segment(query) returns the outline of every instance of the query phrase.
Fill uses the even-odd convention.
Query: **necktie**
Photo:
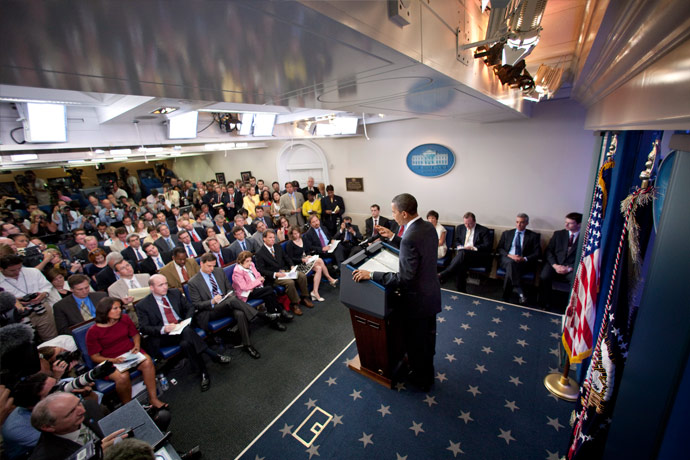
[[[243,251],[246,251],[246,245],[244,241],[241,241],[240,244]]]
[[[351,236],[349,231],[346,228],[345,232],[345,236],[344,240],[347,241],[351,240],[350,239],[350,235]]]
[[[220,294],[220,291],[216,282],[213,275],[211,275],[213,274],[209,275],[209,280],[211,284],[212,290],[212,295],[215,296]]]
[[[269,249],[272,256],[275,258],[275,252],[273,247],[270,247]]]
[[[183,278],[185,282],[189,281],[190,278],[187,271],[186,270],[185,266],[181,267],[181,271]]]
[[[190,235],[191,234],[194,241],[197,242],[199,241],[199,239],[196,233],[196,231],[192,230],[194,231],[190,231]]]
[[[167,323],[172,324],[177,324],[178,322],[174,315],[174,314],[170,305],[166,298],[167,297],[162,297],[162,301],[164,305],[164,309],[163,309],[165,314]]]
[[[191,257],[195,257],[195,254],[191,245],[188,245],[186,246],[188,254]]]
[[[328,244],[322,230],[319,228],[318,230],[317,228],[317,233],[321,242],[323,248],[324,247],[328,245]]]
[[[265,223],[264,219],[265,218],[262,217],[258,218],[259,221]]]
[[[130,279],[132,280],[129,280],[130,288],[135,289],[133,288],[137,288],[136,287],[134,283],[134,279]]]
[[[374,219],[373,222],[373,230],[372,234],[373,236],[378,235],[378,231],[377,231],[376,227],[378,224],[378,219]]]
[[[518,256],[522,256],[522,236],[521,232],[517,232],[516,240],[515,245],[515,254]]]
[[[169,237],[165,239],[170,249],[174,249],[174,245],[171,238]]]
[[[135,249],[135,252],[137,256],[137,260],[139,260],[139,261],[143,259],[143,257],[139,249]]]
[[[158,268],[162,268],[164,266],[160,258],[161,257],[159,257],[155,259],[157,263],[158,267]]]
[[[126,242],[123,243],[125,248],[129,247],[129,244]]]
[[[89,320],[93,318],[88,307],[85,302],[86,301],[82,301],[81,304],[80,308],[82,316],[84,320]]]
[[[402,234],[403,236],[405,226],[403,225],[401,226],[400,226],[397,236],[402,237]]]
[[[296,201],[294,195],[295,194],[292,194],[290,195],[294,210],[295,209],[297,208],[296,205]]]
[[[86,426],[82,424],[79,431],[78,442],[83,446],[87,444],[91,441],[97,438],[94,432]]]
[[[568,250],[570,250],[573,245],[574,241],[574,236],[575,235],[571,234],[569,236],[568,246]]]
[[[225,265],[223,260],[222,255],[221,253],[217,253],[217,259],[219,263],[219,267],[220,265],[221,267]]]

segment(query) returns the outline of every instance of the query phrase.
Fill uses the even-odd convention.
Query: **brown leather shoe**
[[[302,305],[303,305],[309,308],[313,308],[314,305],[311,300],[307,297],[303,297],[301,300]]]
[[[291,307],[292,312],[294,315],[301,316],[303,313],[298,304],[292,304]]]

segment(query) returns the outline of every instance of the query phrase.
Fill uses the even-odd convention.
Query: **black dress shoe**
[[[285,325],[276,320],[276,321],[271,322],[271,327],[279,331],[286,331],[287,329]]]
[[[278,320],[280,317],[280,313],[269,313],[265,315],[268,320],[272,322]]]
[[[204,392],[209,390],[211,384],[209,375],[206,373],[202,373],[201,380],[201,391]]]
[[[214,360],[216,363],[223,364],[225,365],[230,363],[231,361],[231,357],[227,355],[223,354],[218,354],[216,358]]]
[[[294,315],[292,313],[285,310],[284,309],[281,313],[281,320],[287,322],[287,321],[291,321],[294,319]]]
[[[259,352],[251,345],[248,345],[244,347],[244,350],[254,359],[259,359],[261,356]]]

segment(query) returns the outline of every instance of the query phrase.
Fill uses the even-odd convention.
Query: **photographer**
[[[352,219],[348,216],[344,216],[339,231],[335,234],[334,238],[341,241],[341,245],[345,248],[346,253],[351,254],[351,252],[362,240],[362,236],[357,225],[352,224]]]
[[[120,209],[115,208],[110,200],[105,199],[101,202],[103,207],[99,213],[99,218],[101,222],[105,222],[109,226],[114,224],[114,223],[122,221],[124,216],[124,212]]]
[[[161,211],[167,214],[171,212],[172,203],[163,194],[159,194],[157,198],[157,202],[155,204],[154,209],[156,213]]]
[[[18,300],[17,310],[21,313],[29,312],[29,319],[43,341],[48,340],[58,335],[53,316],[52,307],[43,303],[52,288],[52,286],[38,269],[22,266],[22,257],[11,255],[0,258],[0,270],[2,274],[0,278],[0,287],[14,295]]]
[[[82,226],[82,219],[80,215],[69,207],[64,201],[59,201],[57,205],[53,207],[53,211],[51,217],[52,222],[56,224],[57,228],[63,233],[68,233]]]

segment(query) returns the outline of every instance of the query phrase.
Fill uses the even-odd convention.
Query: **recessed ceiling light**
[[[37,160],[39,155],[35,154],[13,154],[10,159],[14,162],[21,162],[26,161]]]
[[[179,109],[178,107],[161,107],[156,109],[149,113],[156,114],[168,114],[173,112]]]

